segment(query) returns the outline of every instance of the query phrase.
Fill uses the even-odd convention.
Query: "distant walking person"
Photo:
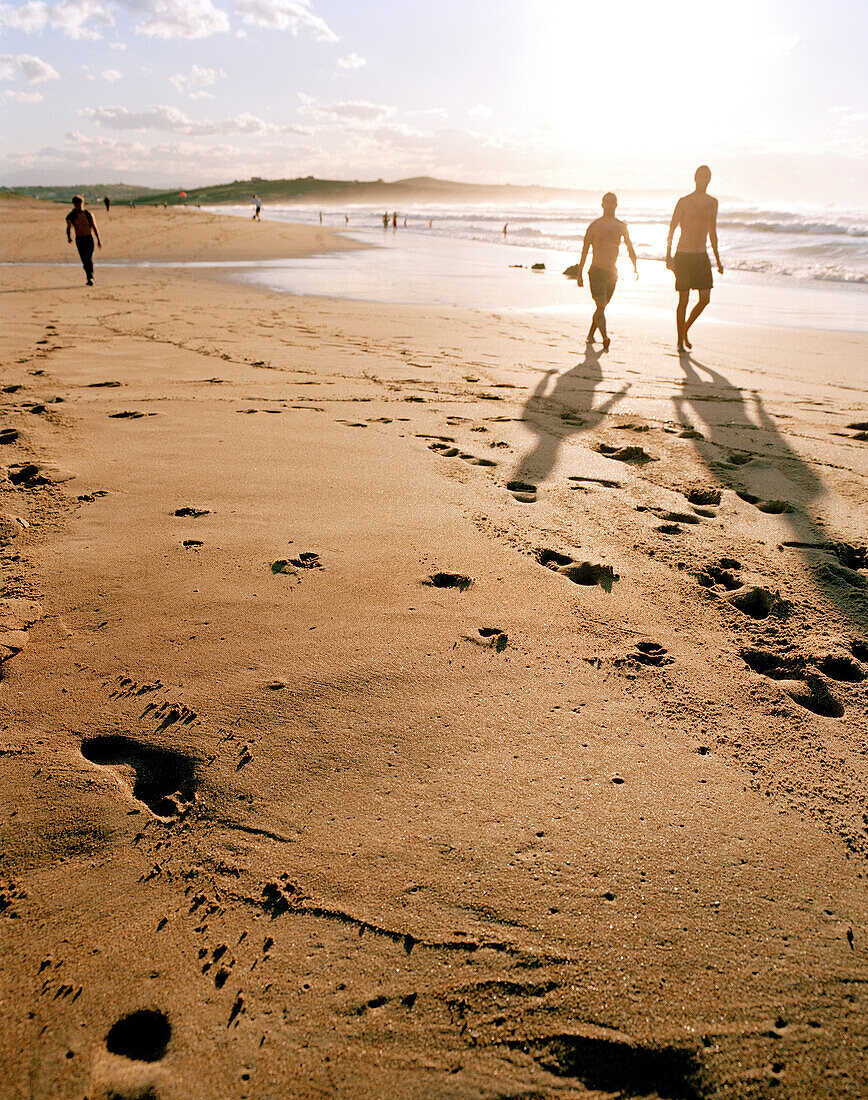
[[[107,215],[110,211],[111,201],[110,197],[106,195],[103,200],[105,208]]]
[[[97,246],[101,249],[101,242],[96,224],[90,212],[84,209],[84,198],[77,194],[73,199],[73,210],[66,216],[66,231],[68,242],[72,243],[72,232],[75,231],[75,241],[87,279],[87,286],[93,285],[93,263],[94,241],[95,236]]]
[[[587,339],[588,343],[593,343],[597,330],[600,334],[604,351],[610,346],[606,323],[605,310],[614,293],[618,277],[617,261],[622,239],[625,243],[634,271],[634,277],[638,278],[636,256],[626,224],[615,217],[617,198],[611,191],[602,197],[603,216],[591,223],[585,234],[580,262],[578,267],[577,284],[583,286],[583,272],[589,251],[593,253],[588,273],[589,288],[596,307]]]
[[[391,223],[393,229],[397,229],[397,212],[393,212]]]
[[[706,240],[710,241],[718,272],[722,275],[724,270],[719,257],[716,225],[719,201],[706,193],[711,179],[711,170],[704,165],[695,170],[695,191],[679,199],[672,215],[667,241],[666,266],[674,272],[679,297],[676,312],[678,351],[689,350],[692,346],[688,338],[689,329],[708,304],[713,283],[711,264],[706,251]],[[687,309],[691,290],[698,290],[698,301],[688,318]],[[676,229],[680,229],[678,245],[674,257],[672,253],[672,244]]]
[[[252,220],[260,221],[261,205],[261,200],[257,193],[252,196],[252,201],[254,205],[254,212]]]

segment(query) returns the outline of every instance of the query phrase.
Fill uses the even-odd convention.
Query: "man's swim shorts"
[[[597,266],[591,266],[588,271],[588,279],[591,296],[595,301],[601,298],[607,301],[611,298],[614,292],[617,280],[617,272],[607,270]]]
[[[692,290],[712,290],[713,282],[711,264],[706,252],[697,253],[676,252],[673,258],[673,268],[676,279],[676,290],[680,292]]]

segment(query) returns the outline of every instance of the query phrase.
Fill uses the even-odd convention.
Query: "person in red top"
[[[101,249],[101,242],[96,224],[90,211],[84,209],[84,198],[77,194],[73,199],[73,210],[66,216],[66,230],[68,242],[72,243],[72,232],[75,231],[75,241],[87,279],[87,286],[93,285],[93,262],[94,240],[95,236],[97,246]]]

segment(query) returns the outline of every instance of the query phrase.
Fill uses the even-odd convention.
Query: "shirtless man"
[[[96,224],[90,212],[84,209],[84,201],[82,196],[76,195],[73,199],[73,210],[66,216],[66,231],[68,242],[72,243],[72,231],[75,230],[75,241],[87,279],[87,286],[93,285],[93,265],[94,235],[98,248],[102,247]]]
[[[711,177],[710,169],[703,165],[696,170],[694,192],[679,199],[672,216],[667,241],[666,266],[676,275],[676,286],[679,296],[676,314],[678,351],[689,350],[692,346],[688,338],[689,329],[708,304],[713,283],[711,266],[706,250],[706,240],[710,241],[719,274],[724,270],[719,257],[716,224],[719,201],[706,193]],[[698,301],[687,318],[687,309],[690,293],[693,288],[699,292]],[[677,228],[681,230],[676,253],[672,255],[673,236]]]
[[[637,279],[636,255],[625,223],[614,217],[618,199],[613,193],[606,193],[602,199],[603,216],[591,223],[586,232],[577,277],[577,286],[583,286],[583,272],[589,251],[593,249],[591,264],[588,271],[589,286],[596,308],[587,338],[587,343],[592,343],[599,329],[604,351],[610,346],[605,317],[605,309],[613,295],[617,280],[617,262],[621,241],[625,243]]]

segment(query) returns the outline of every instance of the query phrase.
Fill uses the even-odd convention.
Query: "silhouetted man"
[[[592,258],[588,273],[590,291],[596,307],[586,342],[593,343],[597,329],[602,339],[603,349],[608,349],[610,342],[607,332],[605,310],[614,293],[617,280],[617,262],[621,241],[625,243],[634,271],[634,277],[638,278],[635,253],[626,224],[615,217],[617,198],[613,193],[606,193],[602,199],[603,216],[591,223],[586,232],[577,277],[577,286],[583,286],[583,272],[589,251],[592,250]]]
[[[73,210],[66,216],[66,230],[68,242],[72,243],[72,231],[75,230],[75,241],[87,279],[87,286],[93,285],[93,267],[94,235],[96,239],[97,246],[101,248],[101,242],[95,222],[90,212],[84,209],[84,201],[82,196],[76,195],[73,199]]]
[[[718,200],[706,193],[711,177],[710,169],[703,165],[696,170],[694,192],[679,199],[672,216],[667,241],[666,266],[674,272],[679,296],[676,314],[678,351],[689,350],[692,346],[688,338],[689,329],[708,304],[713,283],[711,266],[706,249],[706,240],[710,241],[719,273],[723,274],[723,268],[719,257],[716,224],[718,208]],[[698,290],[698,301],[687,318],[687,309],[691,290]],[[674,258],[671,251],[675,229],[680,229],[678,245]]]

